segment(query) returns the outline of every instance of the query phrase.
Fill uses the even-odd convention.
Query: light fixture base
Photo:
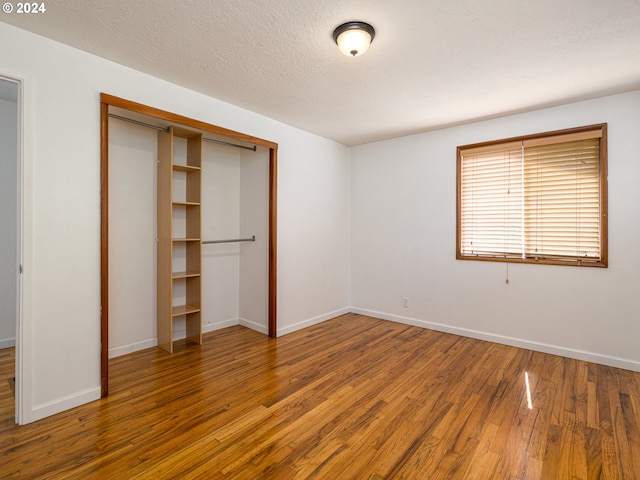
[[[333,39],[343,53],[349,56],[356,56],[364,54],[375,37],[375,29],[368,23],[360,21],[351,21],[338,26],[333,33]]]

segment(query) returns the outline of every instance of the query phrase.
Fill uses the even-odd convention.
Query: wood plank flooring
[[[351,314],[273,340],[240,326],[206,334],[203,346],[190,346],[171,355],[159,349],[150,349],[111,360],[110,397],[26,426],[14,426],[8,381],[0,376],[0,478],[103,479],[384,479],[546,479],[640,479],[640,374]],[[0,353],[0,374],[6,375],[9,353]],[[525,377],[529,379],[530,409]]]

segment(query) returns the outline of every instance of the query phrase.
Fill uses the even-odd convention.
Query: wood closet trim
[[[255,137],[180,115],[107,94],[101,93],[100,97],[101,163],[101,330],[101,397],[108,396],[108,363],[109,338],[108,281],[109,277],[108,266],[109,253],[108,236],[109,227],[108,220],[109,207],[108,194],[109,154],[108,150],[109,132],[109,106],[116,107],[196,129],[225,136],[237,140],[269,148],[269,220],[268,287],[269,291],[268,312],[268,333],[270,337],[277,337],[277,157],[278,143]]]
[[[234,139],[251,143],[272,149],[277,150],[278,144],[270,141],[238,132],[194,119],[155,108],[107,94],[101,92],[101,103],[106,103],[107,105],[117,107],[171,122],[196,129],[229,137]]]
[[[108,286],[109,274],[108,267],[109,263],[108,232],[109,232],[108,213],[109,198],[108,196],[109,160],[108,141],[109,137],[108,104],[101,102],[101,119],[100,123],[101,127],[101,166],[100,170],[101,178],[101,295],[100,293],[101,302],[101,396],[104,397],[108,395],[108,375],[109,319]]]
[[[277,337],[277,285],[276,281],[277,277],[277,179],[277,148],[271,148],[269,156],[269,236],[269,263],[268,267],[269,283],[269,297],[268,301],[269,307],[268,328],[269,336],[274,338]]]

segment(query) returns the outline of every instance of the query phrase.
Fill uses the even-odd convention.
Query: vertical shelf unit
[[[180,317],[184,317],[187,343],[202,344],[201,293],[201,178],[202,154],[202,133],[177,127],[170,127],[168,132],[159,132],[158,136],[157,217],[158,246],[157,253],[157,329],[158,345],[171,354],[174,350],[174,321]],[[179,157],[177,143],[186,143],[186,161]]]

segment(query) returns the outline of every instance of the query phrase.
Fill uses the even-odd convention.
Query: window
[[[458,147],[457,154],[457,259],[607,267],[607,197],[606,193],[607,165],[607,124],[596,125]]]

